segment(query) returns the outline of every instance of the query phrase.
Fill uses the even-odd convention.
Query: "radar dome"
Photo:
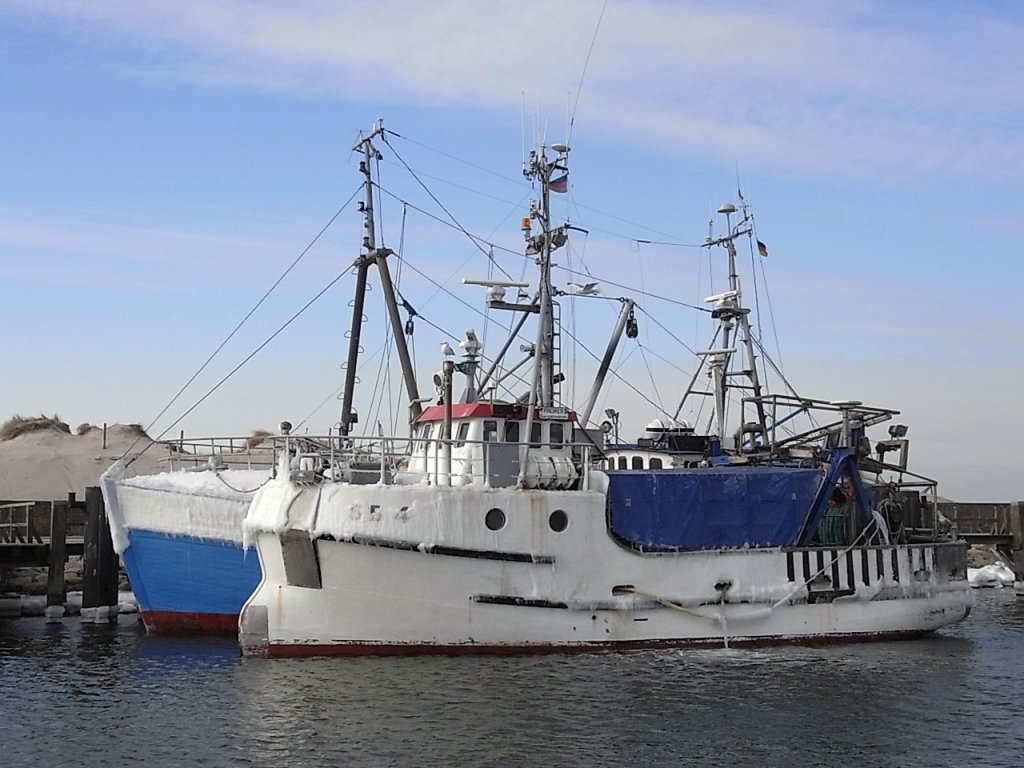
[[[682,420],[665,419],[657,418],[649,422],[645,427],[645,431],[649,433],[662,433],[675,431],[688,430],[688,424]]]

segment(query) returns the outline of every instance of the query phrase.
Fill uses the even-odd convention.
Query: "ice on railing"
[[[197,472],[170,472],[126,478],[120,481],[120,485],[124,486],[186,494],[235,499],[252,494],[270,477],[270,469],[224,469],[217,471],[209,470]]]
[[[271,478],[271,471],[246,469],[207,470],[198,472],[172,472],[124,478],[116,464],[99,480],[103,491],[115,552],[122,553],[130,546],[130,531],[134,530],[222,541],[242,544],[242,523],[254,493]]]

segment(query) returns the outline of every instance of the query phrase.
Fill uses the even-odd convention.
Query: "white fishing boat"
[[[135,476],[125,470],[133,458],[127,456],[110,467],[100,479],[114,549],[121,558],[139,606],[140,617],[149,632],[177,634],[236,632],[240,608],[260,580],[260,568],[254,552],[244,550],[242,524],[256,489],[270,478],[274,452],[269,442],[261,445],[250,437],[187,441],[183,439],[153,444],[151,452],[166,451],[163,471]]]
[[[531,293],[522,282],[482,280],[489,308],[519,315],[499,360],[528,320],[536,319],[535,342],[521,346],[532,369],[526,397],[503,402],[494,398],[494,364],[483,371],[480,341],[468,331],[461,362],[448,355],[435,379],[440,401],[423,410],[401,332],[394,333],[412,414],[412,437],[376,438],[372,449],[350,434],[352,393],[367,270],[377,264],[393,329],[401,329],[387,266],[389,250],[376,248],[371,171],[380,126],[359,143],[366,186],[364,251],[359,260],[341,435],[327,440],[329,454],[287,434],[280,441],[275,476],[256,492],[245,520],[246,538],[258,551],[262,579],[240,614],[240,640],[244,653],[261,655],[579,652],[647,648],[815,643],[918,637],[966,617],[972,604],[966,577],[966,546],[896,510],[922,509],[920,490],[902,488],[899,481],[923,482],[907,472],[903,428],[872,449],[865,431],[896,413],[852,402],[815,401],[749,389],[752,363],[734,376],[739,347],[754,357],[736,270],[734,240],[750,234],[745,220],[707,245],[727,249],[730,290],[710,298],[720,335],[702,355],[711,373],[713,417],[704,435],[680,422],[656,425],[646,445],[598,447],[582,427],[588,422],[618,337],[631,324],[632,306],[626,302],[594,385],[579,415],[561,401],[557,294],[551,282],[552,255],[568,238],[570,227],[551,225],[549,194],[565,183],[569,147],[557,144],[532,152],[524,172],[540,189],[523,224],[527,254],[537,261],[538,279]],[[801,433],[784,433],[784,407],[795,412],[822,409],[831,420]],[[745,376],[739,427],[727,427],[728,406]],[[455,397],[457,376],[466,378],[462,396]],[[902,448],[901,461],[885,460]]]

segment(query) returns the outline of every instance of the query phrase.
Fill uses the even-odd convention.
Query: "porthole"
[[[568,517],[565,511],[561,510],[554,510],[549,517],[549,527],[555,532],[562,532],[568,527]]]
[[[485,524],[488,529],[492,531],[497,531],[503,528],[506,523],[506,517],[503,511],[497,508],[492,508],[485,514]]]

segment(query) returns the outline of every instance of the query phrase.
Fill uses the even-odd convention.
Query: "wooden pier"
[[[83,556],[83,613],[93,613],[118,604],[119,561],[113,547],[100,488],[87,487],[85,501],[78,501],[74,492],[65,500],[48,502],[11,502],[0,504],[0,568],[43,567],[48,568],[47,589],[47,616],[61,615],[66,598],[65,567],[69,556]]]
[[[1014,569],[1019,577],[1024,574],[1024,522],[1021,517],[1024,512],[1024,502],[1016,501],[1007,503],[982,503],[938,502],[937,509],[939,515],[949,521],[959,536],[970,543],[987,546],[1003,557],[1005,564]]]

